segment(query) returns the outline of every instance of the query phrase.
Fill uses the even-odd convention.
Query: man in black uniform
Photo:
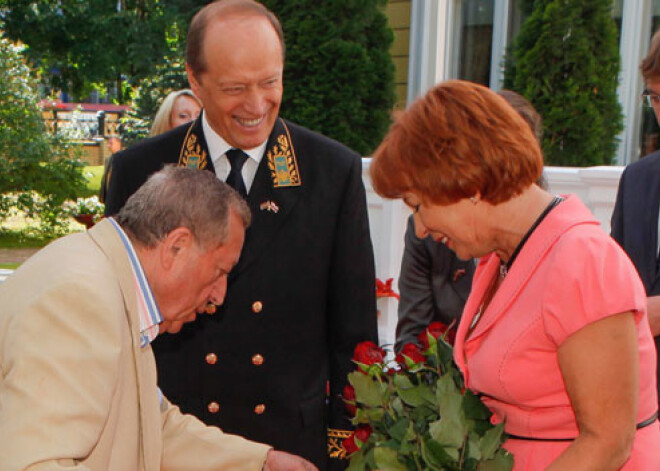
[[[187,70],[191,87],[205,107],[199,119],[119,153],[114,157],[105,213],[114,215],[150,174],[169,163],[212,171],[245,195],[254,217],[238,264],[230,275],[226,300],[212,316],[203,316],[175,336],[162,336],[154,347],[159,368],[159,384],[168,398],[207,423],[309,458],[321,469],[341,467],[345,452],[340,444],[350,427],[339,395],[353,366],[351,356],[357,341],[377,340],[374,266],[360,156],[339,143],[280,118],[284,46],[280,23],[270,11],[253,0],[223,0],[207,5],[193,18],[188,35]]]

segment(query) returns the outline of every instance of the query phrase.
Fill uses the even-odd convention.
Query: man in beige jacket
[[[170,404],[157,387],[155,365],[150,343],[160,331],[177,332],[185,321],[193,320],[209,303],[222,304],[225,295],[227,274],[237,262],[250,218],[249,208],[236,193],[209,172],[168,168],[154,175],[128,202],[115,219],[105,219],[88,232],[71,235],[56,241],[26,262],[0,288],[0,470],[96,470],[101,471],[166,470],[296,470],[315,469],[303,459],[207,426]]]

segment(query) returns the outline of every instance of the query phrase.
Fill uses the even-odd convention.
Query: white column
[[[501,90],[503,82],[503,63],[506,51],[509,25],[509,0],[495,0],[495,5],[493,19],[493,29],[491,53],[491,68],[489,85],[491,89],[496,91]]]
[[[410,41],[407,104],[409,104],[422,95],[430,88],[445,77],[446,51],[446,29],[448,4],[454,0],[412,0]]]
[[[600,221],[602,229],[609,234],[611,226],[610,223],[615,202],[619,179],[622,172],[622,167],[612,166],[598,166],[594,167],[582,168],[578,171],[581,179],[585,184],[588,190],[588,206],[594,215]]]
[[[639,65],[648,48],[648,39],[651,33],[652,0],[624,0],[622,16],[622,26],[620,46],[621,65],[619,86],[617,91],[619,100],[622,106],[624,130],[619,134],[619,144],[615,161],[620,165],[625,165],[638,159],[641,117],[639,96],[644,87],[639,70]]]
[[[362,158],[363,178],[367,195],[370,231],[374,250],[376,277],[383,281],[393,277],[393,289],[398,292],[398,280],[404,245],[404,237],[410,209],[400,199],[388,200],[382,198],[374,192],[369,175],[370,158]],[[398,318],[398,301],[394,298],[383,298],[378,300],[379,314],[378,321],[379,344],[394,344],[395,330]]]

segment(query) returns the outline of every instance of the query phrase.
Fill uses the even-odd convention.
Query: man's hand
[[[660,295],[656,296],[652,296],[647,298],[648,303],[647,312],[648,316],[648,320],[650,325],[653,336],[660,336]]]
[[[271,449],[267,453],[263,471],[319,471],[313,464],[298,456],[283,452]]]

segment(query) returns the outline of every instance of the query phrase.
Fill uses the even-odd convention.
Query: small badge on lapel
[[[466,270],[461,268],[456,270],[455,271],[452,277],[453,282],[455,283],[462,277],[466,274]]]
[[[278,213],[280,208],[279,207],[276,203],[270,200],[267,200],[260,204],[260,210],[272,212],[276,214]]]
[[[300,186],[301,182],[295,152],[290,143],[290,139],[287,128],[287,134],[282,134],[277,137],[277,145],[268,151],[266,155],[273,182],[274,188]]]

